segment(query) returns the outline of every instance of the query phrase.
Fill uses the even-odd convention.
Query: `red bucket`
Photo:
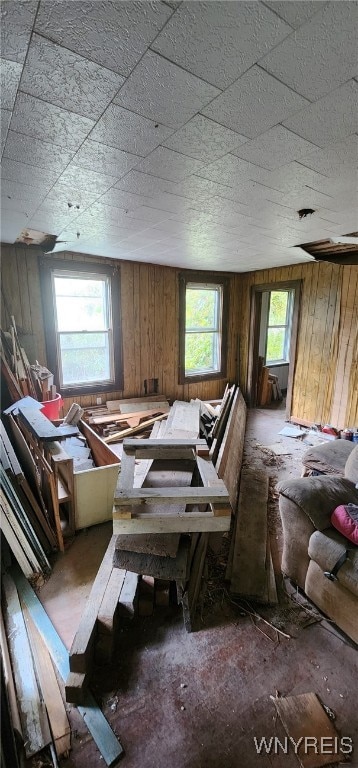
[[[50,400],[46,401],[42,404],[41,410],[46,417],[51,420],[55,420],[60,418],[60,410],[63,404],[63,401],[60,393],[57,393],[55,399]]]

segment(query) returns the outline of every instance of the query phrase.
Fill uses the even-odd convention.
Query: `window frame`
[[[101,265],[97,262],[78,262],[60,259],[47,259],[43,256],[40,260],[40,276],[47,361],[47,365],[53,374],[57,385],[63,397],[82,396],[91,394],[119,391],[123,389],[122,339],[121,334],[121,321],[119,304],[120,288],[120,270],[107,264]],[[108,309],[111,322],[112,352],[110,363],[110,367],[113,371],[113,380],[103,382],[74,384],[61,386],[60,363],[57,340],[59,332],[56,325],[56,314],[54,284],[54,277],[56,272],[64,272],[73,277],[78,276],[82,273],[87,276],[91,276],[108,280],[110,295],[110,302]]]
[[[281,365],[288,365],[289,363],[290,342],[291,336],[292,320],[294,305],[294,289],[284,288],[274,288],[268,292],[270,294],[268,303],[265,345],[265,367],[273,367]],[[270,325],[269,320],[271,297],[271,293],[287,293],[288,297],[286,311],[286,322],[283,324],[274,324]],[[267,360],[268,333],[270,329],[285,329],[284,346],[284,357],[271,360]]]
[[[229,294],[229,278],[217,273],[197,272],[179,273],[179,384],[192,383],[226,378],[227,366],[227,332],[228,316]],[[220,334],[220,369],[217,371],[212,371],[189,374],[185,372],[185,356],[186,326],[186,291],[188,286],[200,288],[211,287],[217,287],[221,289],[221,295],[222,299],[221,303]],[[203,330],[203,333],[214,332]]]

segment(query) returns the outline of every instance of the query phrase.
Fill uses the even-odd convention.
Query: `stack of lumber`
[[[27,578],[36,580],[40,576],[47,576],[51,569],[46,555],[53,547],[55,543],[55,537],[43,510],[36,499],[25,477],[2,422],[0,422],[0,437],[1,459],[0,469],[1,483],[1,530],[14,556]]]
[[[42,402],[55,399],[57,390],[54,384],[54,378],[52,373],[37,361],[34,365],[30,365],[28,358],[24,349],[20,343],[14,317],[12,315],[11,320],[10,328],[8,332],[1,330],[1,371],[8,388],[9,394],[14,403],[22,397],[30,396]]]
[[[268,496],[269,483],[267,473],[259,470],[251,470],[245,468],[241,474],[239,501],[226,575],[227,580],[230,581],[230,590],[233,595],[261,603],[274,604],[278,602],[267,524]]]
[[[49,745],[55,760],[68,755],[70,748],[70,727],[59,685],[49,652],[27,608],[20,599],[14,582],[9,574],[5,574],[2,581],[3,591],[3,605],[4,617],[1,611],[0,636],[2,662],[5,674],[6,693],[8,701],[12,727],[21,739],[26,757],[30,758]]]
[[[67,755],[70,749],[70,729],[64,704],[63,685],[70,673],[68,652],[35,593],[19,569],[15,567],[4,575],[3,586],[4,597],[3,608],[5,622],[1,627],[1,654],[5,671],[6,689],[13,729],[22,737],[26,756],[30,757],[49,744],[53,766],[58,766],[58,757]],[[106,766],[114,766],[123,754],[123,748],[97,704],[90,690],[85,695],[83,705],[78,705],[78,711],[100,751]],[[38,764],[48,765],[48,753],[43,758],[38,754]],[[14,760],[11,765],[18,766]]]
[[[85,419],[92,428],[102,435],[107,443],[117,442],[132,434],[147,432],[157,420],[161,420],[169,411],[169,404],[165,395],[149,395],[143,398],[133,398],[111,401],[107,401],[105,405],[85,409]]]

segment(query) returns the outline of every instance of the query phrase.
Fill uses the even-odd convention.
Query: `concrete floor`
[[[126,768],[264,768],[298,768],[298,760],[294,754],[257,754],[254,739],[275,736],[283,738],[285,734],[270,697],[278,691],[284,696],[314,691],[336,714],[335,724],[340,734],[355,739],[356,752],[349,765],[358,767],[358,732],[356,710],[357,653],[349,644],[319,623],[303,628],[299,626],[291,639],[267,637],[254,626],[250,618],[227,600],[218,599],[217,603],[203,604],[200,631],[189,635],[184,631],[180,608],[157,609],[153,617],[137,618],[124,625],[117,639],[116,660],[112,667],[97,669],[93,688],[95,695],[126,751],[120,763]],[[68,552],[58,558],[49,582],[41,589],[40,598],[64,642],[69,647],[78,625],[79,617],[111,532],[110,523],[87,530],[77,537]],[[281,437],[277,433],[284,424],[284,410],[273,409],[255,409],[249,413],[245,451],[247,462],[266,466],[269,475],[275,479],[301,474],[300,457],[307,446],[299,440]],[[63,768],[99,768],[104,762],[74,707],[70,707],[70,717],[74,735],[70,757],[60,763]],[[260,448],[278,442],[290,452],[279,467],[267,463],[267,453]],[[279,556],[280,536],[277,530],[272,536]]]

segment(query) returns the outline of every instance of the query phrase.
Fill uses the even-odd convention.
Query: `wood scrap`
[[[39,694],[30,648],[23,616],[15,584],[9,575],[5,574],[2,581],[4,594],[5,620],[11,658],[15,681],[19,711],[24,739],[26,757],[31,757],[50,743],[51,739],[45,708]]]
[[[125,618],[133,618],[135,612],[137,601],[137,595],[139,575],[127,570],[121,591],[118,603],[119,615]]]
[[[241,476],[239,503],[230,589],[231,593],[244,596],[250,599],[267,602],[267,581],[266,568],[267,546],[267,522],[268,476],[264,471],[244,469]]]
[[[278,714],[289,737],[294,743],[299,745],[296,753],[302,768],[317,768],[346,760],[340,749],[340,740],[339,735],[332,721],[328,716],[315,693],[311,692],[294,696],[282,697],[271,697]]]
[[[141,574],[146,573],[149,577],[170,581],[186,579],[190,544],[190,540],[188,536],[182,536],[180,540],[178,551],[176,557],[166,557],[150,554],[145,554],[134,552],[129,552],[116,547],[114,552],[113,561],[114,568],[125,569]]]
[[[70,726],[60,690],[50,655],[45,644],[32,619],[27,607],[23,604],[22,608],[33,657],[35,662],[36,674],[41,690],[48,716],[51,733],[53,739],[57,757],[67,756],[70,750],[71,743],[70,738],[71,731]]]
[[[130,435],[134,434],[151,426],[156,422],[168,417],[166,413],[160,415],[141,423],[139,426],[123,430],[115,433],[109,436],[104,438],[104,440],[107,444],[113,442],[117,442]]]
[[[83,613],[81,617],[80,624],[78,628],[70,650],[69,661],[71,672],[76,672],[85,673],[90,671],[93,657],[97,618],[106,588],[111,575],[114,550],[115,546],[115,536],[112,536],[94,582]]]
[[[158,556],[175,558],[178,550],[180,535],[176,533],[167,533],[165,534],[154,534],[150,536],[142,534],[136,534],[118,535],[116,541],[116,549],[145,554],[150,554]]]

